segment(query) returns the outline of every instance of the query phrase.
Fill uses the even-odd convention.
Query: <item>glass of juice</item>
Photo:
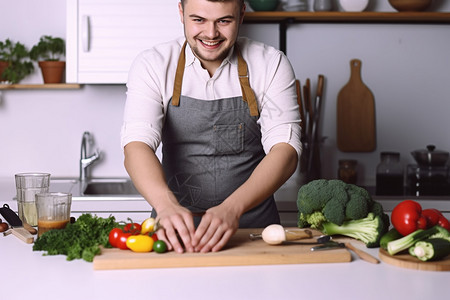
[[[17,192],[17,198],[19,218],[24,222],[25,222],[32,226],[37,226],[37,215],[35,197],[36,193],[43,193],[49,191],[50,178],[50,174],[46,173],[20,173],[15,175],[15,179]]]
[[[44,233],[50,230],[57,229],[62,229],[66,227],[70,220],[71,204],[72,200],[72,196],[70,193],[52,192],[47,193],[42,193],[36,194],[37,219],[38,231],[38,237]]]

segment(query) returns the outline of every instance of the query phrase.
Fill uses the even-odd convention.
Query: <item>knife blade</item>
[[[27,223],[22,221],[14,211],[10,209],[9,205],[8,204],[4,204],[0,209],[0,213],[5,219],[9,224],[11,227],[16,228],[25,228],[29,233],[33,234],[37,234],[37,230],[33,227]]]
[[[311,251],[320,251],[333,249],[340,248],[345,248],[345,244],[343,243],[338,242],[334,241],[328,241],[322,245],[316,246],[311,248]]]

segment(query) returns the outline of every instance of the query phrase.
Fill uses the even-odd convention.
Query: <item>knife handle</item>
[[[312,233],[310,230],[296,229],[286,229],[285,231],[286,241],[290,241],[302,239],[307,239],[312,237]]]
[[[345,246],[349,249],[353,251],[355,253],[362,259],[370,263],[377,264],[380,262],[379,260],[368,253],[355,247],[350,243],[345,243]]]
[[[12,234],[24,242],[28,244],[30,244],[34,242],[34,238],[28,231],[23,228],[12,228]]]
[[[26,222],[22,222],[24,223],[22,224],[25,229],[30,233],[34,235],[37,234],[37,230],[33,227],[27,223]]]

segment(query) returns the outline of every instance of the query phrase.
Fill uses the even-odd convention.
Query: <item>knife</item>
[[[340,248],[347,248],[354,252],[359,258],[366,261],[370,263],[377,264],[380,262],[379,260],[368,253],[355,247],[350,243],[342,243],[334,241],[330,241],[320,246],[311,247],[311,251],[317,251],[333,249]]]
[[[309,245],[313,245],[324,244],[331,240],[332,237],[328,235],[324,235],[317,237],[314,241],[310,242],[304,242],[291,240],[289,241],[283,241],[282,244],[292,244]],[[262,239],[262,234],[256,233],[251,233],[249,236],[250,240],[255,241],[253,240]]]
[[[31,234],[36,234],[37,230],[33,227],[27,223],[22,221],[17,215],[14,211],[11,210],[8,204],[4,204],[0,209],[0,213],[5,219],[9,224],[12,227],[17,229],[22,227]]]

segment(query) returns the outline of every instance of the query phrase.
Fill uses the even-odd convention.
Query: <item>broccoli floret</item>
[[[316,212],[322,212],[326,219],[327,219],[340,224],[345,220],[345,206],[348,200],[348,197],[346,191],[346,185],[343,181],[337,180],[331,180],[319,179],[310,182],[299,189],[297,201],[297,205],[299,212],[299,227],[306,227],[312,224],[307,221],[308,216]],[[315,221],[314,226],[319,226],[320,224]]]
[[[386,233],[382,218],[379,216],[377,216],[373,213],[369,213],[365,218],[357,220],[350,220],[346,221],[340,226],[336,224],[330,222],[326,222],[322,223],[321,231],[325,234],[332,235],[336,235],[336,234],[348,236],[359,240],[365,243],[368,248],[378,247],[381,237]]]
[[[328,221],[325,217],[321,212],[317,211],[311,214],[307,215],[300,213],[298,225],[300,227],[305,227],[320,228],[322,223]]]
[[[383,222],[384,227],[383,231],[388,232],[390,227],[390,216],[385,213],[383,208],[381,204],[375,201],[372,201],[370,212],[371,212],[376,216],[380,216]]]
[[[389,230],[390,223],[388,215],[384,213],[383,207],[378,203],[373,201],[369,193],[364,189],[355,185],[345,183],[339,180],[331,180],[319,179],[308,183],[299,189],[297,204],[299,212],[298,219],[298,226],[302,228],[307,227],[311,227],[320,230],[327,230],[326,234],[341,234],[356,238],[364,242],[369,247],[378,247],[381,236]],[[339,228],[345,232],[340,231],[332,233]]]
[[[370,212],[374,213],[376,215],[382,216],[384,214],[384,210],[381,204],[375,201],[372,201],[370,209]]]
[[[309,215],[315,211],[321,211],[325,205],[329,200],[332,195],[329,191],[328,184],[328,180],[323,179],[319,179],[310,182],[304,185],[299,189],[298,194],[297,201],[297,205],[299,212],[305,215]]]
[[[345,213],[346,219],[351,220],[355,220],[363,218],[367,216],[370,210],[370,206],[372,205],[372,199],[370,195],[366,189],[357,186],[352,184],[347,184],[347,193],[349,200],[346,205]]]
[[[325,206],[323,210],[323,214],[328,221],[334,223],[338,225],[342,225],[345,220],[345,206],[342,202],[337,199],[331,199]]]

